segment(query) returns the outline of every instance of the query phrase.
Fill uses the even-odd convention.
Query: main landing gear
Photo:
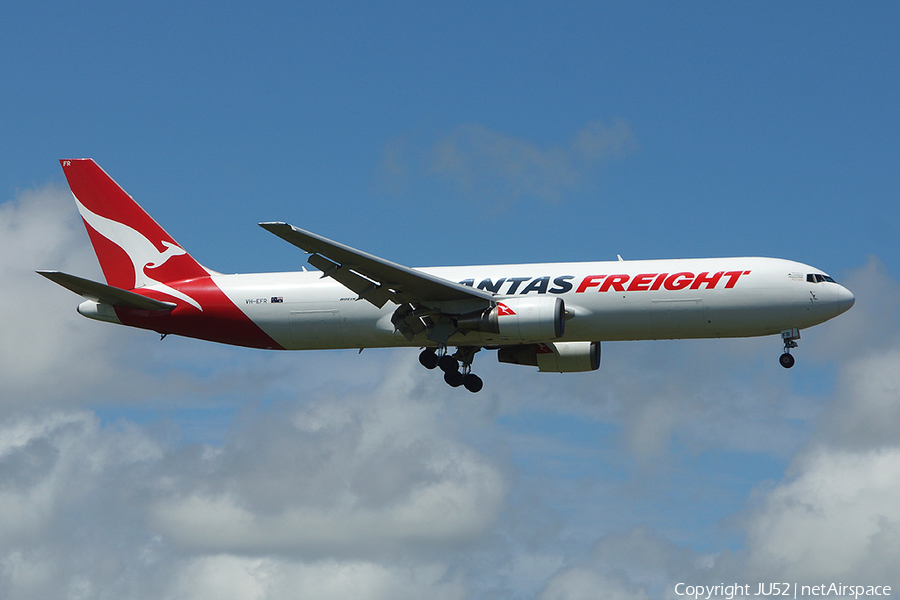
[[[793,367],[795,363],[794,357],[790,354],[790,350],[798,347],[796,340],[800,339],[800,334],[799,329],[793,327],[793,329],[782,331],[781,335],[784,345],[783,354],[780,356],[779,361],[782,367],[787,368]]]
[[[463,386],[472,393],[478,393],[483,387],[483,382],[480,377],[471,372],[471,367],[475,354],[482,348],[478,347],[459,347],[453,355],[448,354],[446,347],[442,346],[436,350],[432,348],[426,348],[419,354],[419,362],[427,369],[438,367],[444,372],[444,379],[447,384],[453,387]]]

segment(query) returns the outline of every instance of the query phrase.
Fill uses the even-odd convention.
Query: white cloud
[[[388,568],[371,562],[341,562],[329,561],[306,563],[277,559],[246,558],[230,555],[216,555],[193,560],[181,570],[165,597],[174,599],[215,598],[219,600],[287,600],[297,598],[313,598],[323,600],[352,598],[362,600],[398,600],[428,598],[439,600],[459,600],[465,597],[465,590],[458,582],[447,578],[446,568],[429,565],[413,567]]]
[[[301,589],[313,597],[407,598],[426,597],[455,599],[465,597],[462,575],[450,573],[448,557],[488,536],[503,502],[505,484],[497,469],[478,453],[441,432],[438,402],[392,398],[390,384],[367,397],[338,399],[246,418],[222,449],[166,447],[129,424],[104,428],[90,412],[52,412],[43,417],[10,417],[0,431],[0,596],[11,599],[41,597],[132,598],[291,598]],[[388,491],[371,484],[371,477],[389,480]]]
[[[270,569],[266,569],[268,561],[261,559],[250,559],[226,555],[220,555],[193,560],[181,569],[168,595],[173,598],[216,598],[222,600],[259,600],[266,597],[270,576]]]
[[[747,566],[751,572],[803,582],[837,579],[866,579],[860,583],[879,584],[897,582],[896,566],[900,560],[900,505],[900,447],[882,450],[846,451],[823,448],[810,454],[796,468],[799,473],[770,492],[748,525],[748,545],[750,549]]]
[[[805,338],[812,362],[831,355],[836,362],[836,387],[827,390],[828,396],[799,396],[790,392],[794,374],[777,370],[770,376],[742,377],[730,362],[740,357],[733,345],[752,346],[766,341],[741,340],[733,342],[676,343],[686,351],[681,359],[649,348],[632,354],[630,348],[616,348],[630,355],[605,381],[608,391],[597,394],[599,404],[614,408],[593,413],[623,423],[630,443],[654,438],[639,433],[654,431],[668,443],[655,442],[655,452],[644,457],[665,460],[668,446],[677,442],[713,452],[717,446],[752,456],[772,452],[783,457],[797,451],[783,479],[760,482],[746,500],[746,508],[720,524],[744,535],[743,549],[700,552],[674,543],[641,527],[603,536],[595,546],[591,558],[564,568],[548,581],[545,597],[586,598],[601,585],[610,585],[612,592],[674,598],[673,585],[679,581],[695,584],[747,583],[782,581],[815,584],[833,582],[900,587],[896,566],[900,558],[900,442],[897,432],[900,424],[900,340],[896,316],[900,303],[896,282],[875,259],[846,278],[857,297],[861,312],[850,325],[838,319]],[[852,351],[844,351],[840,344],[845,334]],[[610,394],[621,394],[621,400],[613,401]],[[753,362],[742,366],[753,373]]]
[[[808,345],[811,355],[834,360],[848,361],[877,355],[886,349],[895,348],[900,344],[900,282],[895,275],[888,272],[885,266],[877,257],[871,256],[865,264],[849,273],[840,281],[856,295],[856,301],[851,310],[823,326],[810,330],[810,345],[802,341],[804,353]]]
[[[600,598],[607,600],[650,600],[645,591],[622,578],[601,574],[594,570],[586,568],[577,567],[565,571],[552,578],[547,586],[539,596],[540,600],[593,600]]]
[[[819,419],[809,445],[794,460],[785,480],[766,494],[747,520],[748,568],[775,577],[782,575],[809,580],[824,577],[861,578],[873,583],[890,582],[900,584],[895,568],[900,559],[900,440],[900,344],[896,321],[890,318],[900,306],[900,295],[890,293],[897,285],[873,261],[853,275],[864,311],[856,323],[867,322],[871,317],[866,306],[879,305],[886,318],[869,331],[874,343],[867,353],[849,356],[840,364],[834,398]]]
[[[525,411],[544,411],[578,415],[590,420],[614,425],[622,434],[630,455],[645,464],[666,460],[675,444],[686,445],[693,451],[727,451],[788,457],[802,445],[822,408],[821,400],[793,393],[790,373],[778,366],[777,358],[782,344],[775,336],[757,339],[719,340],[691,340],[603,343],[604,358],[599,371],[585,374],[538,374],[522,367],[488,365],[486,393],[490,394],[499,389],[499,412],[509,414]],[[502,392],[520,386],[530,390],[526,395],[507,395]]]
[[[698,583],[708,577],[700,563],[704,559],[695,553],[668,540],[645,527],[637,527],[624,531],[614,531],[603,536],[596,542],[587,556],[560,570],[546,581],[546,585],[539,596],[542,600],[577,600],[591,598],[620,598],[624,600],[640,600],[648,598],[678,597],[671,593],[674,582],[687,580]]]
[[[5,423],[0,423],[0,442],[4,447],[0,457],[0,507],[0,544],[33,540],[38,536],[46,534],[61,511],[95,493],[99,478],[112,468],[158,459],[161,454],[159,448],[133,427],[118,431],[106,431],[101,434],[98,419],[86,412],[72,413],[51,413],[42,418],[26,417],[8,419]]]
[[[21,551],[13,551],[0,558],[0,573],[2,577],[0,584],[0,591],[4,591],[4,597],[13,600],[24,598],[51,597],[57,590],[55,578],[55,566],[50,560],[37,556],[27,556]]]
[[[479,198],[506,197],[518,198],[524,194],[556,202],[561,201],[561,190],[572,187],[577,181],[578,173],[569,152],[561,148],[551,148],[544,150],[529,142],[504,135],[477,124],[458,126],[453,132],[435,145],[432,170],[457,184],[465,193]]]
[[[24,192],[14,201],[0,205],[0,272],[8,303],[0,316],[0,402],[7,407],[47,402],[52,398],[60,402],[70,390],[102,376],[104,353],[91,360],[93,350],[103,343],[107,330],[89,327],[88,321],[75,315],[78,298],[34,273],[38,269],[55,269],[95,276],[100,271],[90,252],[70,192],[48,185],[38,190]]]
[[[43,416],[9,417],[0,424],[0,438],[3,447],[0,462],[0,596],[11,599],[57,596],[66,589],[66,597],[103,597],[90,591],[105,586],[116,587],[116,572],[135,558],[135,544],[141,543],[132,537],[133,525],[123,530],[121,524],[130,520],[140,503],[134,503],[138,489],[143,486],[136,474],[163,457],[160,447],[132,426],[119,429],[102,429],[98,419],[87,411],[73,412],[49,412]]]
[[[152,334],[91,322],[74,313],[79,298],[32,273],[36,268],[56,268],[97,279],[101,277],[69,193],[52,187],[26,193],[0,207],[0,274],[21,300],[20,311],[5,311],[0,329],[3,355],[0,365],[0,597],[11,600],[41,597],[98,598],[166,598],[239,597],[292,598],[299,589],[318,597],[405,598],[409,597],[462,598],[462,585],[443,560],[430,561],[417,555],[470,545],[490,529],[504,500],[505,481],[494,465],[440,424],[444,384],[433,401],[423,397],[437,386],[422,385],[413,364],[385,378],[385,355],[365,355],[354,367],[361,377],[383,382],[373,391],[367,383],[321,370],[321,365],[333,365],[335,355],[307,355],[309,361],[219,347],[189,340],[154,341]],[[226,393],[246,403],[259,390],[301,396],[294,407],[243,415],[224,447],[168,446],[167,433],[124,421],[104,426],[92,412],[77,407],[90,403],[131,405],[151,398],[162,406],[203,406]],[[238,499],[230,509],[254,523],[245,539],[231,538],[222,543],[263,557],[232,556],[202,545],[223,532],[202,528],[222,513],[208,510],[176,532],[165,527],[194,500],[216,508],[223,497]],[[329,554],[369,554],[375,560],[327,559]],[[274,558],[300,547],[312,558]],[[409,388],[422,388],[410,399]],[[173,543],[190,549],[175,551]]]
[[[575,133],[568,144],[542,147],[534,142],[503,134],[478,123],[461,124],[438,140],[420,147],[409,136],[393,139],[385,145],[382,167],[383,182],[386,188],[395,193],[400,192],[413,176],[437,175],[483,206],[501,210],[523,198],[555,203],[564,200],[587,182],[599,166],[612,158],[623,156],[637,149],[636,139],[628,123],[618,118],[610,124],[599,121],[591,122]]]
[[[674,580],[719,583],[724,578],[843,577],[890,584],[900,542],[896,501],[900,471],[898,347],[896,283],[875,261],[846,279],[859,299],[852,312],[804,337],[802,350],[838,365],[837,386],[817,396],[792,392],[796,374],[776,366],[777,339],[607,344],[600,373],[553,376],[494,362],[493,356],[480,356],[476,366],[488,384],[477,396],[452,389],[416,364],[414,352],[267,354],[172,338],[160,344],[152,334],[91,322],[73,313],[78,298],[33,274],[34,268],[57,268],[97,278],[97,267],[67,192],[47,187],[0,206],[0,271],[19,297],[34,299],[0,318],[0,598],[252,598],[329,597],[453,599],[481,595],[556,598],[669,596]],[[722,524],[746,535],[744,547],[728,552],[716,538],[700,551],[675,541],[682,516],[702,511],[657,485],[668,470],[701,469],[681,456],[726,451],[746,457],[773,456],[785,462],[800,448],[786,477],[762,483],[744,501],[748,509]],[[86,406],[101,398],[107,406],[203,407],[223,401],[245,407],[216,446],[180,444],[162,429],[123,420],[106,426]],[[540,420],[560,417],[604,424],[605,439],[567,439],[571,432],[542,429]],[[496,418],[534,413],[536,426],[521,432],[498,427]],[[744,465],[735,460],[720,473],[737,477]],[[709,472],[680,473],[685,480],[709,478]],[[842,322],[862,310],[849,332]],[[546,470],[530,473],[543,453]],[[838,351],[844,334],[853,352]],[[596,459],[607,469],[590,470]]]
[[[410,378],[401,376],[380,384],[372,393],[358,397],[333,398],[264,417],[225,448],[208,459],[202,467],[208,476],[195,478],[187,487],[156,502],[150,515],[166,537],[181,546],[211,552],[300,552],[313,556],[373,554],[387,550],[459,543],[477,539],[492,525],[503,502],[505,485],[499,470],[474,451],[443,433],[437,418],[441,405],[423,398],[405,398],[396,389]]]
[[[838,379],[837,396],[833,404],[822,418],[821,427],[816,438],[832,446],[858,448],[894,447],[900,443],[900,357],[900,347],[884,349],[848,362],[842,368]]]
[[[557,203],[582,181],[588,170],[603,160],[632,151],[637,147],[634,135],[626,122],[617,119],[611,127],[599,121],[590,123],[576,133],[570,146],[541,148],[533,143],[493,131],[479,124],[460,125],[434,146],[431,168],[434,172],[454,182],[467,194],[480,199],[515,200],[523,195]]]

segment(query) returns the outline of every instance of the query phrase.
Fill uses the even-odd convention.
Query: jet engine
[[[478,331],[497,334],[511,340],[531,341],[556,339],[564,335],[566,314],[564,301],[557,297],[524,297],[504,299],[495,306],[484,311],[459,316],[455,320],[457,327],[462,331]]]
[[[598,370],[601,357],[600,342],[554,342],[550,343],[527,344],[501,347],[498,351],[498,360],[504,363],[537,366],[541,372],[580,372]]]

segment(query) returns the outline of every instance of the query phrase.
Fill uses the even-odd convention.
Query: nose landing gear
[[[800,334],[799,329],[793,327],[793,329],[782,331],[781,335],[784,345],[783,354],[780,356],[779,361],[782,367],[787,368],[793,367],[795,363],[794,357],[790,354],[790,350],[798,347],[796,340],[800,339]]]
[[[471,372],[471,367],[475,354],[482,348],[478,347],[459,347],[453,355],[448,354],[446,347],[442,346],[436,350],[432,348],[426,348],[419,354],[419,361],[425,368],[432,369],[439,367],[444,373],[444,381],[453,388],[463,386],[472,393],[478,393],[483,387],[483,382],[480,377]]]

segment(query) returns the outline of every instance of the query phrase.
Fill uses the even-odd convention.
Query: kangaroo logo
[[[161,242],[167,248],[162,252],[148,239],[138,231],[128,226],[97,214],[86,208],[76,196],[75,200],[81,215],[90,226],[101,235],[121,248],[127,254],[133,265],[135,275],[134,288],[151,287],[184,301],[202,311],[203,309],[197,301],[186,294],[167,285],[151,277],[148,272],[161,267],[172,257],[186,254],[186,251],[177,245],[166,241]]]
[[[497,303],[498,312],[498,316],[514,316],[517,314],[505,304],[501,302]]]

